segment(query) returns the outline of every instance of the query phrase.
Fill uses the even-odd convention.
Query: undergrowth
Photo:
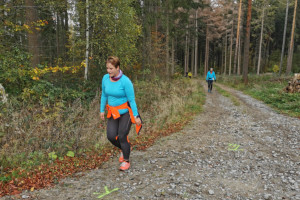
[[[26,105],[26,104],[15,106],[12,99],[8,104],[2,106],[0,118],[1,125],[0,128],[0,160],[1,164],[0,179],[1,183],[6,183],[17,178],[25,177],[28,172],[34,170],[42,165],[52,163],[56,160],[62,161],[72,157],[81,157],[93,152],[98,154],[108,148],[112,147],[106,138],[106,121],[101,121],[99,116],[100,98],[98,94],[88,105],[79,99],[71,105],[67,105],[63,101],[59,101],[52,105],[47,106],[35,105]],[[151,136],[162,131],[176,131],[179,123],[188,119],[195,114],[201,112],[205,99],[204,93],[197,80],[181,79],[177,79],[166,82],[156,80],[151,82],[139,81],[134,82],[137,104],[144,123],[141,137],[137,137],[134,126],[132,127],[129,139],[135,143],[143,144],[145,140],[154,140],[157,136]]]

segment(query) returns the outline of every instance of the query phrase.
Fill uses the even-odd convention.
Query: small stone
[[[201,183],[197,182],[193,185],[198,186],[200,186],[200,184]]]
[[[22,197],[21,195],[22,199],[27,199],[31,197],[27,195],[22,195]]]
[[[265,194],[264,197],[265,200],[267,200],[271,199],[271,196],[273,195],[269,194]]]
[[[296,183],[295,182],[295,181],[291,179],[288,181],[292,184]]]
[[[208,192],[210,195],[214,195],[214,191],[212,190],[208,190]]]

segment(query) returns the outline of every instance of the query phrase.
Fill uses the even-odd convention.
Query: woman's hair
[[[120,67],[120,61],[118,57],[114,56],[109,56],[106,61],[106,65],[108,63],[112,64],[116,69],[119,65]]]

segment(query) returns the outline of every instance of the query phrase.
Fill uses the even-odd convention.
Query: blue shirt
[[[206,77],[206,81],[209,80],[216,80],[215,72],[213,70],[212,74],[209,70]]]
[[[103,76],[102,83],[102,91],[100,108],[100,112],[104,112],[107,101],[109,105],[115,107],[123,104],[127,102],[129,102],[134,116],[138,116],[138,112],[137,107],[135,100],[135,97],[133,85],[131,81],[127,76],[123,75],[122,76],[118,81],[114,82],[110,81],[109,74],[107,74]],[[120,109],[119,112],[121,115],[127,113],[129,109]]]

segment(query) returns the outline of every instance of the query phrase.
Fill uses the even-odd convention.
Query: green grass
[[[237,98],[230,93],[226,91],[219,87],[220,86],[215,85],[216,90],[221,94],[226,97],[227,97],[232,101],[235,106],[239,106],[240,104],[240,103]]]
[[[286,93],[282,90],[287,86],[289,79],[292,77],[279,77],[271,75],[259,75],[261,76],[253,75],[249,75],[249,85],[245,86],[242,82],[242,78],[239,76],[231,76],[233,77],[224,76],[219,78],[220,82],[225,85],[230,86],[247,94],[259,100],[260,100],[269,105],[280,113],[283,113],[293,117],[300,117],[300,93]]]

